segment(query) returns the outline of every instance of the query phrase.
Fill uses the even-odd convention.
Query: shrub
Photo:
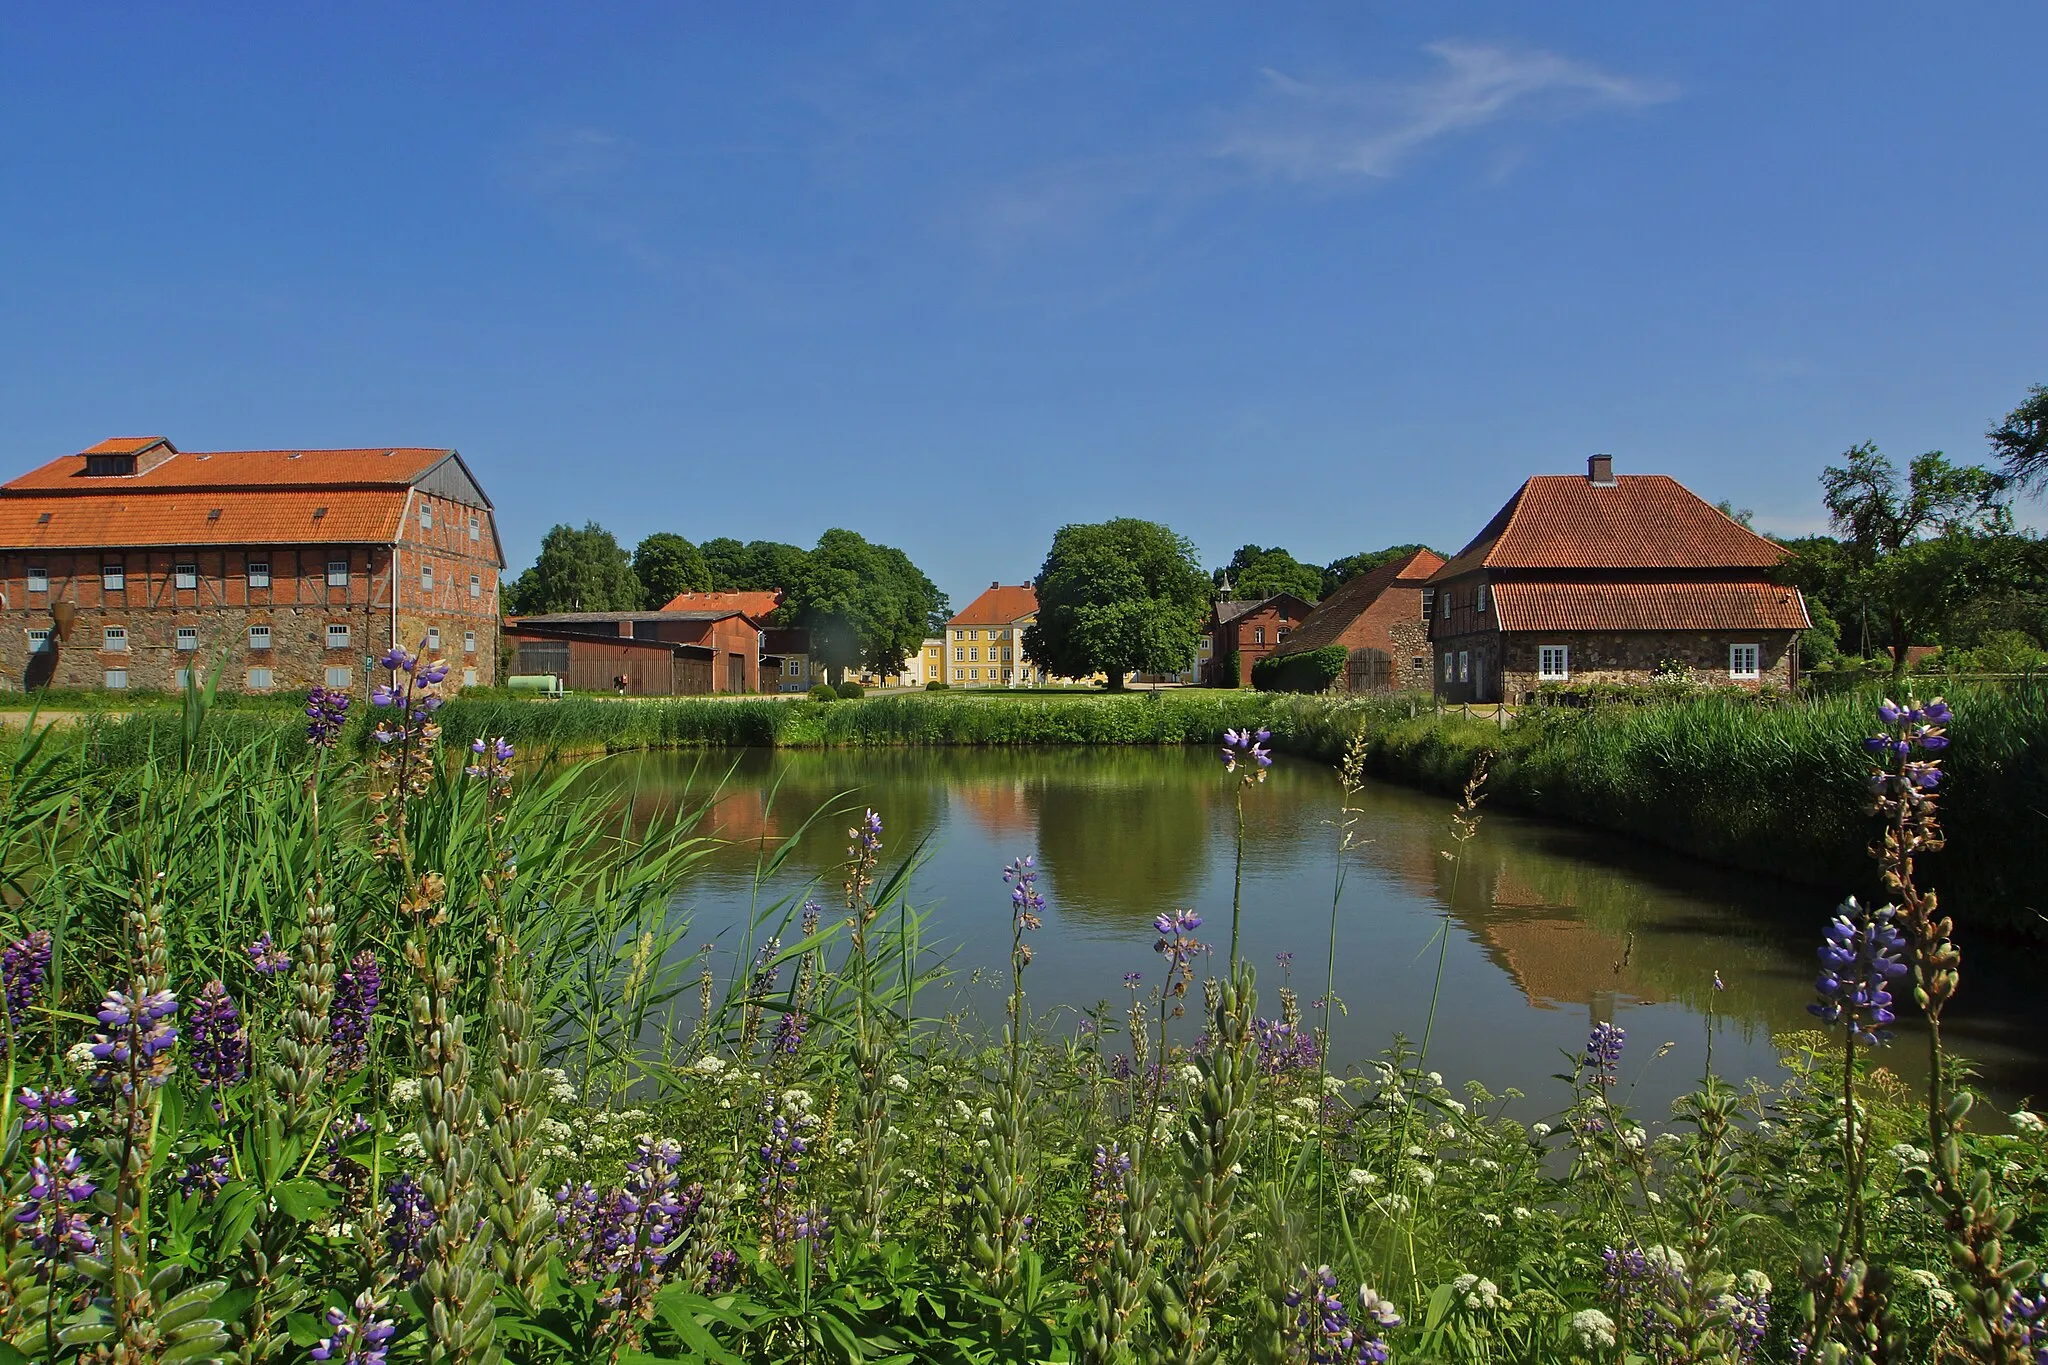
[[[815,685],[810,688],[807,695],[810,700],[820,702],[828,702],[836,700],[841,694],[829,684],[821,683]]]
[[[1252,670],[1252,685],[1259,691],[1314,693],[1326,691],[1344,673],[1349,653],[1341,644],[1322,648],[1272,656],[1255,663]]]
[[[857,682],[850,680],[839,682],[835,689],[837,697],[848,700],[856,700],[864,697],[864,688]]]
[[[929,692],[942,691],[949,690],[949,684],[942,680],[932,680],[925,683],[925,690]]]

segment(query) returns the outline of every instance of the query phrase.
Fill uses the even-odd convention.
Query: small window
[[[1487,613],[1489,606],[1489,589],[1487,584],[1481,584],[1477,590],[1476,599],[1476,609],[1478,613],[1483,614]]]
[[[267,561],[250,561],[246,566],[247,582],[250,588],[269,588],[271,584],[270,566]]]
[[[28,649],[31,654],[45,653],[49,651],[51,640],[51,631],[47,629],[31,629],[27,631]]]
[[[1265,643],[1265,629],[1262,627],[1254,627],[1254,638],[1253,642],[1261,645]]]
[[[1421,615],[1425,621],[1433,615],[1436,593],[1436,589],[1424,587],[1421,592]]]
[[[476,668],[464,668],[463,673],[463,686],[472,687],[477,685],[478,674]]]
[[[326,628],[326,644],[328,649],[345,649],[351,646],[351,627],[347,624],[329,624]]]
[[[251,625],[248,629],[248,647],[252,650],[269,650],[272,645],[272,632],[269,624]]]
[[[188,689],[193,685],[193,671],[188,668],[180,668],[175,672],[174,685],[180,691]]]
[[[128,686],[128,678],[126,669],[107,669],[104,674],[104,688],[111,690],[125,690]]]
[[[107,626],[103,632],[103,650],[111,652],[125,652],[128,648],[127,628],[118,626]]]
[[[1469,663],[1469,651],[1459,651],[1458,656],[1458,681],[1463,682],[1468,681],[1470,676]]]
[[[1734,644],[1729,647],[1729,673],[1732,679],[1755,679],[1760,677],[1760,646],[1753,644]]]
[[[959,662],[964,661],[965,651],[964,647],[956,646],[954,652],[954,661]]]
[[[1452,604],[1450,591],[1447,587],[1437,597],[1440,619],[1448,620],[1451,615]]]
[[[474,653],[476,650],[476,635],[474,631],[465,631],[464,636],[464,653]]]
[[[423,564],[421,568],[420,585],[423,591],[431,592],[434,588],[434,570],[432,564]]]
[[[174,566],[174,588],[182,590],[196,590],[198,582],[198,569],[195,563],[179,563]]]
[[[123,566],[119,564],[105,564],[102,571],[103,590],[110,591],[125,590],[125,571]]]
[[[349,584],[350,572],[348,560],[329,560],[326,566],[326,581],[328,586],[346,588]]]
[[[955,641],[962,640],[965,638],[965,634],[964,630],[957,629],[953,632]]]
[[[980,658],[980,650],[978,646],[970,646],[969,651],[971,661],[978,661]]]
[[[330,690],[345,690],[351,686],[353,679],[352,669],[345,667],[331,666],[324,669],[324,685]]]
[[[977,667],[970,670],[970,680],[978,681],[980,677],[980,671]]]
[[[426,633],[426,647],[428,651],[438,652],[441,646],[441,639],[438,627],[430,627]]]
[[[274,685],[274,675],[272,670],[266,666],[249,669],[247,676],[247,689],[253,691],[262,691],[271,689]]]
[[[199,644],[199,633],[196,627],[177,627],[175,631],[175,649],[182,652],[196,652]]]
[[[1447,650],[1442,656],[1442,679],[1447,683],[1453,680],[1454,655]]]
[[[1540,680],[1564,680],[1569,678],[1568,646],[1540,646],[1538,675]]]
[[[34,593],[41,592],[47,592],[49,587],[47,569],[42,567],[31,567],[26,570],[26,583],[27,591]]]
[[[957,668],[953,672],[954,680],[959,681],[964,680],[964,670]]]
[[[472,541],[480,541],[480,519],[473,515],[468,518],[467,526],[468,538]]]
[[[432,528],[434,523],[432,505],[423,501],[419,513],[419,526],[424,530]]]
[[[479,599],[482,594],[482,584],[480,575],[472,574],[469,579],[469,596],[473,599]]]

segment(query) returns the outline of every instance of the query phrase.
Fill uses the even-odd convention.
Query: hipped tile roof
[[[754,591],[748,590],[717,592],[681,592],[671,599],[660,609],[666,612],[693,610],[724,609],[736,610],[756,620],[764,619],[780,607],[784,594],[779,590]]]
[[[1610,485],[1599,485],[1579,475],[1540,475],[1529,478],[1479,535],[1436,575],[1444,580],[1480,567],[1516,569],[1659,569],[1666,570],[1761,569],[1776,565],[1789,553],[1781,546],[1741,526],[1670,477],[1662,475],[1621,475]]]
[[[1801,595],[1796,589],[1764,583],[1556,583],[1505,581],[1491,587],[1502,631],[1801,630],[1811,625]]]
[[[972,626],[1009,625],[1037,611],[1035,588],[1030,584],[1008,586],[997,584],[983,591],[966,607],[948,621],[948,626]]]
[[[340,489],[311,491],[189,492],[172,494],[20,497],[0,496],[0,545],[24,549],[76,549],[231,544],[260,546],[312,542],[339,543],[390,543],[397,537],[407,501],[406,492]]]
[[[1309,613],[1277,653],[1290,654],[1330,646],[1395,582],[1409,582],[1418,588],[1446,562],[1431,550],[1423,549],[1346,580]]]

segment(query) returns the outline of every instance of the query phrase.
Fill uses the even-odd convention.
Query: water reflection
[[[1430,1037],[1432,1064],[1449,1076],[1543,1092],[1534,1109],[1562,1102],[1547,1078],[1581,1045],[1591,1021],[1611,1018],[1630,1030],[1629,1076],[1646,1102],[1661,1104],[1700,1075],[1711,1021],[1716,1069],[1743,1076],[1775,1073],[1773,1035],[1808,1028],[1814,942],[1829,902],[1806,890],[1702,866],[1604,834],[1489,811],[1462,860],[1449,861],[1448,802],[1377,784],[1366,789],[1338,916],[1334,1035],[1339,1058],[1363,1060],[1399,1034]],[[992,999],[1007,951],[1007,903],[998,870],[1011,856],[1037,854],[1050,906],[1031,980],[1035,1000],[1080,1009],[1119,994],[1124,971],[1157,972],[1149,922],[1162,909],[1197,907],[1214,942],[1228,942],[1236,793],[1207,751],[1088,749],[891,749],[619,756],[600,773],[642,815],[669,804],[710,802],[705,830],[729,842],[679,896],[676,913],[693,917],[693,938],[732,940],[745,922],[755,861],[828,803],[883,812],[892,857],[923,844],[929,858],[912,882],[912,901],[931,916],[929,934],[954,950],[955,991],[969,1008]],[[1337,848],[1338,783],[1326,768],[1282,759],[1245,799],[1245,950],[1260,967],[1266,1010],[1273,1011],[1278,954],[1293,954],[1292,983],[1306,1000],[1322,996]],[[2008,953],[1971,961],[1953,1032],[2007,1098],[2039,1089],[2044,1072],[2027,985]],[[789,879],[836,889],[848,818],[820,819],[797,847]],[[1920,1055],[1905,1039],[1885,1060],[1911,1078]]]

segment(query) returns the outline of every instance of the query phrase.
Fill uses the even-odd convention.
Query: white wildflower
[[[1619,1131],[1618,1136],[1622,1144],[1633,1150],[1642,1150],[1646,1144],[1648,1136],[1645,1130],[1640,1127],[1628,1127]]]
[[[714,1078],[719,1077],[727,1068],[727,1064],[715,1054],[707,1053],[691,1064],[688,1070],[700,1076]]]
[[[885,1082],[889,1089],[902,1093],[907,1093],[910,1088],[910,1083],[907,1077],[900,1073],[892,1073]]]
[[[1547,1137],[1553,1130],[1552,1125],[1540,1122],[1533,1125],[1530,1130],[1533,1137],[1539,1139]]]
[[[1502,1224],[1502,1217],[1498,1214],[1486,1211],[1480,1211],[1477,1215],[1482,1224],[1490,1228],[1499,1228]]]
[[[1443,1083],[1443,1076],[1438,1072],[1432,1071],[1427,1074],[1426,1078],[1430,1085],[1434,1087],[1441,1087]]]
[[[569,1079],[565,1071],[559,1068],[543,1068],[539,1073],[548,1090],[548,1097],[551,1102],[558,1104],[574,1104],[579,1097],[575,1086]]]
[[[1361,1168],[1351,1168],[1346,1175],[1346,1182],[1348,1187],[1354,1190],[1358,1190],[1377,1183],[1379,1178],[1375,1173]]]
[[[1334,1075],[1326,1075],[1323,1079],[1323,1086],[1326,1094],[1332,1096],[1341,1095],[1346,1085],[1345,1079]]]
[[[1204,1079],[1201,1067],[1191,1063],[1183,1066],[1181,1070],[1181,1076],[1184,1082],[1191,1086],[1198,1086],[1202,1084]]]
[[[97,1068],[97,1061],[90,1042],[79,1042],[65,1052],[65,1062],[74,1071],[82,1075],[91,1075]]]
[[[414,1105],[419,1102],[421,1091],[420,1081],[416,1078],[404,1078],[393,1082],[390,1091],[390,1100],[395,1105],[403,1107]]]
[[[1925,1165],[1931,1159],[1928,1152],[1911,1144],[1902,1142],[1891,1146],[1889,1150],[1890,1154],[1904,1166]]]
[[[1600,1309],[1589,1308],[1574,1313],[1569,1321],[1569,1328],[1581,1349],[1588,1351],[1603,1350],[1614,1347],[1617,1341],[1616,1323]]]
[[[1738,1282],[1745,1293],[1753,1297],[1769,1296],[1773,1291],[1774,1286],[1767,1274],[1759,1269],[1749,1269],[1742,1272]]]
[[[975,1117],[977,1122],[984,1128],[992,1128],[995,1124],[995,1118],[991,1107],[983,1107]]]
[[[544,1120],[540,1126],[540,1136],[554,1143],[566,1143],[573,1135],[571,1128],[565,1123],[557,1119],[549,1118]]]
[[[417,1160],[424,1158],[424,1151],[419,1135],[415,1132],[409,1131],[400,1135],[394,1147],[397,1154],[408,1159]]]
[[[927,1074],[931,1079],[943,1081],[951,1074],[943,1064],[936,1064],[927,1068]]]
[[[781,1103],[786,1109],[799,1114],[808,1114],[812,1106],[812,1098],[808,1091],[798,1088],[790,1088],[782,1092]]]
[[[1654,1205],[1660,1205],[1664,1202],[1661,1194],[1656,1191],[1648,1191],[1646,1195],[1648,1202]]]
[[[2019,1110],[2010,1115],[2010,1120],[2017,1131],[2024,1134],[2033,1135],[2039,1134],[2048,1128],[2048,1123],[2039,1115],[2027,1110]]]
[[[1300,1096],[1291,1101],[1293,1107],[1305,1113],[1313,1115],[1321,1109],[1321,1102],[1312,1096]]]
[[[844,1156],[851,1154],[854,1150],[856,1145],[854,1139],[850,1137],[842,1137],[835,1145],[834,1149],[835,1155]]]
[[[1415,1180],[1425,1188],[1432,1188],[1436,1182],[1437,1176],[1435,1171],[1427,1166],[1418,1165],[1412,1170]]]
[[[1484,1158],[1473,1158],[1469,1164],[1472,1169],[1484,1173],[1490,1173],[1497,1172],[1500,1168],[1497,1162]]]
[[[1444,1106],[1463,1117],[1467,1112],[1467,1105],[1456,1099],[1444,1099],[1442,1102]]]
[[[1426,1149],[1418,1145],[1410,1145],[1406,1150],[1406,1155],[1413,1158],[1424,1158],[1427,1154]]]
[[[1233,1177],[1241,1177],[1243,1174],[1243,1167],[1241,1163],[1234,1163],[1229,1169],[1229,1174]]]
[[[1517,1206],[1511,1209],[1511,1216],[1520,1223],[1528,1220],[1534,1215],[1527,1207]]]
[[[1474,1281],[1465,1285],[1466,1292],[1464,1305],[1469,1311],[1488,1312],[1508,1307],[1507,1302],[1500,1294],[1497,1286],[1489,1279],[1461,1276],[1460,1281]]]
[[[1683,1278],[1686,1273],[1686,1264],[1683,1254],[1677,1249],[1662,1245],[1653,1245],[1644,1249],[1644,1259],[1650,1267],[1661,1271],[1674,1280]]]

